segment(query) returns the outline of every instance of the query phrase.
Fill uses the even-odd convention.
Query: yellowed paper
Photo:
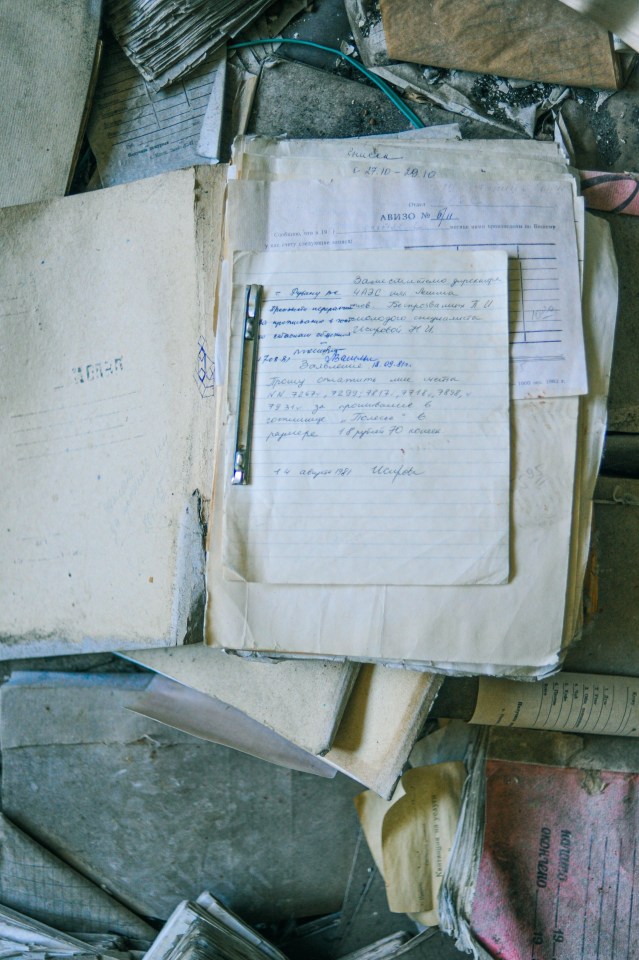
[[[481,156],[485,163],[500,156],[507,157],[512,161],[538,160],[559,161],[566,166],[557,143],[538,141],[495,140],[487,141],[465,141],[435,137],[424,138],[420,130],[420,135],[413,137],[397,137],[391,136],[318,140],[292,140],[261,137],[240,137],[234,143],[233,160],[239,174],[244,179],[244,162],[253,158],[262,157],[274,159],[284,158],[313,159],[330,159],[336,161],[385,161],[414,160],[424,162],[425,154],[431,161],[441,152],[448,155],[453,154],[460,158]]]
[[[480,677],[477,705],[470,722],[491,725],[632,737],[639,736],[639,679],[587,674],[561,673],[538,683],[520,682]]]
[[[542,191],[537,181],[510,182],[397,178],[381,177],[353,177],[348,180],[347,205],[343,183],[292,180],[267,183],[244,181],[229,183],[229,222],[231,246],[238,250],[284,250],[332,247],[336,249],[418,247],[430,250],[444,247],[462,249],[493,248],[507,250],[510,259],[512,396],[516,399],[581,395],[587,391],[573,186],[567,181],[545,182]]]
[[[560,400],[519,402],[512,405],[513,469],[513,530],[511,580],[504,586],[433,587],[343,588],[273,586],[225,581],[221,569],[221,543],[213,543],[209,556],[209,606],[208,639],[220,645],[229,645],[231,636],[238,647],[325,656],[344,655],[360,659],[376,658],[437,664],[446,669],[464,669],[464,664],[480,665],[479,672],[494,664],[507,664],[512,668],[555,661],[563,633],[565,592],[567,583],[578,410],[578,398]]]
[[[328,762],[383,797],[390,798],[416,737],[419,733],[443,679],[431,673],[406,669],[397,669],[379,664],[363,664],[347,703],[331,749],[324,757]]]
[[[618,272],[609,224],[602,219],[591,214],[585,214],[584,228],[586,237],[583,276],[584,332],[588,367],[589,396],[581,401],[581,428],[582,438],[578,468],[579,481],[576,485],[574,522],[576,531],[571,580],[568,593],[565,635],[567,643],[575,636],[582,616],[582,586],[588,557],[592,514],[592,500],[605,440],[607,420],[607,402],[618,299]]]
[[[24,655],[179,643],[205,584],[200,504],[210,496],[212,471],[213,405],[211,377],[212,325],[199,300],[195,173],[189,170],[81,196],[0,211],[3,253],[0,269],[2,332],[1,368],[3,473],[3,521],[0,537],[0,635]]]
[[[454,148],[447,151],[441,148],[432,151],[423,149],[407,151],[410,155],[397,160],[391,152],[390,159],[378,159],[378,150],[369,150],[370,158],[357,156],[345,159],[254,156],[249,154],[243,158],[241,167],[242,179],[271,181],[278,180],[314,178],[328,180],[358,176],[369,177],[390,177],[394,181],[405,179],[412,181],[442,179],[452,179],[460,174],[461,159],[466,175],[481,180],[534,179],[574,179],[566,171],[565,161],[558,157],[533,159],[498,153],[486,156],[480,147],[473,153],[467,151],[463,154]]]
[[[426,925],[435,925],[438,921],[437,898],[458,824],[462,789],[467,774],[462,762],[448,762],[442,764],[412,769],[404,774],[392,799],[386,802],[370,794],[359,795],[355,802],[365,835],[376,863],[385,880],[390,911],[418,915],[419,920]]]
[[[234,448],[227,449],[224,562],[230,578],[268,583],[399,584],[505,583],[508,576],[509,475],[507,261],[504,252],[372,251],[242,255],[236,257],[229,383],[229,443],[235,436],[246,286],[258,282],[262,290],[249,484],[232,484]]]
[[[575,400],[513,405],[513,577],[507,588],[490,588],[494,605],[484,605],[483,590],[443,591],[441,599],[433,588],[388,591],[299,589],[291,596],[278,587],[224,583],[214,552],[209,557],[210,596],[208,641],[220,643],[231,634],[240,637],[239,647],[280,650],[283,644],[314,655],[343,652],[361,659],[379,657],[426,662],[439,669],[540,675],[556,667],[562,641],[573,636],[579,607],[580,585],[589,536],[589,502],[605,432],[606,399],[616,299],[616,270],[606,223],[589,216],[584,295],[590,391],[583,403],[582,417],[585,457],[580,456],[577,487],[582,505],[577,507],[573,494],[578,408]],[[271,145],[276,156],[297,154],[299,145],[313,155],[316,145],[294,142]],[[521,145],[499,144],[500,149],[531,146],[531,156],[552,145],[538,143]],[[569,552],[572,524],[570,512],[574,503],[578,533]],[[354,142],[339,144],[336,159],[346,154]],[[447,614],[452,603],[457,613],[454,623]]]

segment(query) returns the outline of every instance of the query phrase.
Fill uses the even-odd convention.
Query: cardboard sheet
[[[36,0],[26,3],[3,0],[0,4],[0,22],[2,26],[2,56],[0,60],[0,128],[3,132],[0,147],[0,206],[30,203],[62,196],[66,191],[80,134],[96,54],[101,8],[100,0]]]
[[[562,6],[555,0],[508,0],[507,4],[496,4],[490,0],[425,0],[417,8],[407,0],[381,0],[382,18],[389,56],[393,59],[483,73],[577,86],[617,88],[621,81],[609,33],[592,20]]]
[[[583,14],[597,23],[602,27],[618,36],[635,50],[639,50],[639,11],[635,0],[560,0],[567,6]]]
[[[358,671],[356,664],[323,661],[287,660],[273,661],[248,659],[225,653],[200,644],[189,644],[171,649],[151,649],[127,653],[126,658],[241,710],[260,723],[311,753],[320,754],[330,748]]]
[[[412,746],[423,725],[441,684],[441,677],[421,671],[391,668],[378,664],[365,664],[360,670],[330,751],[324,756],[327,761],[384,798],[389,798],[405,764]]]
[[[204,563],[201,515],[211,492],[213,455],[212,323],[209,280],[198,275],[216,270],[211,221],[199,216],[196,203],[196,177],[193,169],[93,193],[0,212],[4,243],[1,276],[2,349],[0,356],[2,392],[3,502],[0,633],[4,657],[180,643],[203,601]],[[208,185],[202,192],[212,202],[220,197]]]

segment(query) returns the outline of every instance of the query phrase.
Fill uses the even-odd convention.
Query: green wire
[[[425,124],[420,119],[401,99],[385,81],[370,71],[360,63],[350,56],[337,49],[311,41],[290,38],[271,38],[230,44],[227,49],[232,50],[260,45],[289,44],[294,44],[312,47],[341,57],[358,70],[381,90],[415,128],[423,128]]]

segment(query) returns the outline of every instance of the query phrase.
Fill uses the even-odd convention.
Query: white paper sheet
[[[341,249],[406,247],[474,249],[505,248],[511,259],[510,290],[510,325],[513,398],[579,395],[587,391],[581,310],[577,244],[574,221],[572,184],[565,182],[546,182],[542,193],[537,183],[414,180],[379,178],[357,178],[329,184],[297,180],[264,184],[255,181],[229,183],[229,219],[232,248],[238,250],[279,250],[299,248],[330,247]]]
[[[88,129],[89,142],[96,157],[102,183],[106,186],[125,182],[217,159],[222,116],[220,98],[223,94],[227,51],[199,68],[186,79],[156,93],[132,65],[115,41],[111,39],[105,42],[103,62]]]
[[[224,563],[231,578],[273,583],[396,584],[500,583],[508,580],[509,470],[507,263],[505,252],[409,251],[323,252],[237,256],[234,268],[234,302],[228,398],[230,419],[225,506]],[[248,485],[231,484],[246,284],[254,282],[262,285],[250,479]]]

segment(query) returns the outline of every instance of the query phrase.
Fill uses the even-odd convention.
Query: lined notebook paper
[[[507,255],[502,251],[370,251],[240,254],[236,260],[229,379],[230,445],[234,436],[241,335],[246,284],[263,285],[253,426],[251,480],[247,486],[231,486],[233,449],[229,449],[224,537],[224,562],[229,578],[269,583],[400,584],[502,583],[508,579],[509,474],[509,427]]]

